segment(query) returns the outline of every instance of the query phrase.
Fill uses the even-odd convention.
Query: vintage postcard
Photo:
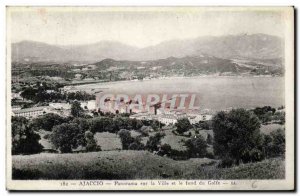
[[[7,6],[7,61],[6,160],[6,186],[8,190],[144,190],[256,190],[295,190],[294,118],[294,7],[37,7]]]

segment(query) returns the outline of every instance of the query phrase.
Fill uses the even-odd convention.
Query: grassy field
[[[122,149],[122,144],[120,138],[117,134],[106,132],[102,132],[100,133],[96,133],[94,136],[95,139],[97,143],[97,145],[101,146],[101,148],[103,151],[112,150],[118,150]]]
[[[244,179],[248,178],[255,179],[274,179],[284,178],[284,161],[281,159],[266,160],[260,163],[246,164],[230,168],[216,168],[217,161],[209,159],[191,159],[183,161],[177,161],[164,157],[157,156],[145,151],[104,151],[98,152],[72,154],[53,154],[17,155],[12,157],[13,165],[13,179],[164,179]]]

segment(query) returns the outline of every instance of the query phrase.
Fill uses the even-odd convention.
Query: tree
[[[72,123],[73,123],[77,124],[79,128],[82,132],[89,131],[91,126],[91,124],[89,120],[85,118],[77,118],[73,119]]]
[[[137,130],[141,128],[142,126],[143,128],[143,124],[141,120],[138,120],[134,118],[135,119],[130,119],[129,117],[131,126],[134,130]]]
[[[207,149],[206,151],[207,145],[207,144],[204,138],[200,135],[196,135],[196,136],[186,141],[185,146],[186,144],[189,153],[189,157],[204,157],[207,153]]]
[[[134,138],[132,138],[130,132],[128,130],[122,129],[118,132],[119,137],[120,135],[122,145],[122,149],[124,150],[128,150],[130,145],[130,144],[134,142]]]
[[[31,87],[26,88],[21,94],[20,94],[23,98],[31,100],[35,100],[37,92],[38,92],[38,90]]]
[[[72,116],[77,117],[79,117],[83,115],[84,111],[82,107],[81,106],[80,102],[76,101],[74,101],[71,106],[71,112]]]
[[[179,119],[175,124],[176,130],[179,134],[182,134],[187,131],[192,127],[189,120],[187,119],[189,118],[183,118]]]
[[[100,146],[98,146],[96,140],[94,138],[94,134],[92,132],[88,131],[85,132],[86,147],[86,151],[90,152],[99,151],[101,150]]]
[[[269,106],[266,106],[262,107],[257,107],[254,109],[253,110],[254,114],[260,119],[262,123],[264,123],[268,122],[272,120],[272,115],[274,115],[274,114],[276,110],[276,109]]]
[[[278,130],[272,131],[270,135],[264,135],[264,148],[265,156],[267,157],[271,157],[284,156],[285,154],[285,135],[284,130],[280,129],[276,129]]]
[[[80,145],[82,145],[81,143],[84,138],[84,132],[82,133],[77,124],[73,123],[64,123],[60,125],[58,125],[53,127],[53,129],[51,137],[51,141],[56,148],[58,149],[63,153],[67,153],[72,152],[72,149],[76,148]]]
[[[29,123],[27,119],[23,117],[12,117],[12,153],[13,155],[18,154],[32,154],[41,152],[43,148],[41,144],[39,143],[40,137],[38,134],[34,133],[33,129],[29,126]]]
[[[66,119],[56,114],[50,113],[43,115],[36,118],[32,121],[32,126],[36,129],[43,129],[47,131],[51,131],[54,126],[57,125],[61,124],[67,121],[66,120]]]
[[[209,121],[199,121],[199,127],[204,130],[210,130],[211,128],[211,122]]]
[[[209,134],[207,134],[207,136],[206,140],[207,144],[212,145],[213,141],[212,136]]]
[[[129,145],[128,149],[131,150],[144,150],[145,147],[143,143],[141,143],[141,138],[139,137],[135,137],[137,138],[134,138],[133,142]]]
[[[166,155],[169,156],[171,155],[172,151],[172,149],[170,145],[168,144],[165,144],[161,145],[161,146],[158,154],[162,156]]]
[[[114,123],[112,119],[113,118],[107,117],[99,117],[91,119],[91,129],[90,127],[91,132],[95,133],[98,132],[115,132],[115,128]]]
[[[126,129],[128,130],[132,129],[131,123],[131,119],[127,117],[115,117],[113,120],[114,127],[116,132],[122,129]]]
[[[262,136],[260,133],[260,122],[258,118],[251,112],[244,109],[235,109],[227,113],[222,111],[218,113],[214,116],[212,125],[214,133],[214,147],[213,145],[215,155],[219,156],[224,162],[228,160],[232,163],[238,164],[242,161],[243,163],[254,161],[258,161],[263,159],[262,146]]]
[[[271,136],[273,141],[274,149],[275,150],[277,155],[284,155],[285,151],[285,133],[283,129],[278,129],[275,131],[271,132]]]
[[[150,136],[149,139],[146,144],[146,148],[150,151],[152,152],[153,151],[157,151],[159,150],[159,146],[161,142],[161,137],[162,139],[165,135],[162,133],[157,133],[153,136]]]

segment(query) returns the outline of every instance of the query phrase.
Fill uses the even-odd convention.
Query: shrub
[[[56,148],[57,149],[64,153],[72,152],[72,149],[84,144],[85,143],[84,132],[81,131],[76,123],[63,123],[63,124],[53,127],[53,132],[51,136],[51,141]]]
[[[204,157],[207,153],[207,149],[206,151],[207,145],[207,144],[203,137],[200,135],[195,136],[195,137],[188,140],[187,140],[185,144],[188,149],[189,157]]]
[[[50,113],[38,117],[34,119],[33,118],[32,125],[36,130],[41,129],[43,129],[47,131],[52,131],[52,129],[55,125],[59,125],[67,121],[66,119],[56,114]]]
[[[173,149],[171,149],[170,158],[174,159],[175,160],[186,160],[190,158],[189,155],[188,151],[180,151]]]
[[[210,130],[212,128],[211,121],[199,121],[199,127],[204,130]]]
[[[129,149],[130,144],[134,142],[134,138],[133,138],[128,130],[122,129],[118,132],[119,137],[120,136],[122,144],[122,149],[125,150]]]
[[[97,143],[95,139],[94,138],[94,134],[92,132],[88,131],[85,132],[86,147],[86,151],[90,152],[97,151],[101,151],[101,147],[97,145]]]
[[[190,129],[191,127],[190,121],[186,118],[181,118],[183,119],[180,119],[175,123],[176,131],[177,132],[180,134],[182,134]]]
[[[213,140],[211,135],[209,134],[207,134],[207,136],[206,140],[207,144],[212,145],[213,144]]]
[[[149,126],[142,126],[139,130],[140,133],[144,136],[149,136],[149,133],[155,131]]]
[[[29,125],[29,123],[27,119],[23,117],[12,117],[12,153],[13,155],[18,154],[32,154],[41,152],[43,148],[41,144],[39,143],[40,137],[38,134],[34,133],[33,129]]]
[[[106,132],[115,133],[115,131],[116,131],[114,126],[113,119],[109,117],[99,117],[91,119],[90,126],[91,133],[92,132],[94,133],[99,132]]]
[[[168,144],[165,144],[161,145],[161,146],[158,154],[162,156],[166,155],[169,156],[171,155],[172,149],[170,145]]]
[[[275,113],[276,109],[269,106],[266,106],[262,107],[258,107],[253,110],[254,114],[259,118],[262,123],[266,123],[272,120],[272,115]]]
[[[251,112],[244,109],[234,109],[228,113],[220,112],[214,116],[212,126],[213,124],[214,138],[214,153],[222,159],[227,161],[227,159],[233,160],[238,165],[241,161],[245,163],[252,161],[257,161],[263,159],[263,153],[257,151],[262,151],[262,145],[263,143],[262,136],[259,129],[260,127],[260,122],[258,118]]]
[[[206,157],[212,159],[216,158],[215,157],[213,153],[211,152],[207,152],[205,156]]]
[[[84,113],[84,111],[82,107],[81,106],[80,102],[76,101],[74,101],[71,106],[71,113],[73,117],[81,117]]]
[[[263,145],[266,158],[267,157],[272,157],[283,156],[285,153],[285,137],[284,130],[280,129],[276,129],[278,130],[271,132],[271,134],[269,135],[264,135],[264,143]]]
[[[142,143],[138,141],[135,141],[131,143],[128,148],[130,150],[144,150],[144,144],[142,144]]]
[[[152,152],[153,151],[157,151],[159,150],[159,146],[161,142],[161,137],[162,139],[165,135],[162,133],[157,133],[153,136],[150,136],[148,142],[147,140],[146,149]]]

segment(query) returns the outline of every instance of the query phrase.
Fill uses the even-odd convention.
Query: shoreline
[[[100,85],[121,83],[138,82],[158,81],[166,80],[179,79],[197,79],[210,78],[208,79],[217,78],[224,78],[233,79],[252,78],[284,78],[284,76],[277,76],[265,75],[261,75],[249,76],[251,75],[242,76],[238,75],[234,76],[227,76],[209,75],[205,75],[201,76],[194,76],[190,77],[184,76],[173,76],[169,77],[157,78],[145,80],[129,80],[111,81],[104,81],[100,82],[94,81],[96,82],[91,82],[87,83],[79,84],[66,85],[65,87],[70,87],[72,86],[76,88],[77,87],[84,87],[88,85],[93,85],[97,84]]]

